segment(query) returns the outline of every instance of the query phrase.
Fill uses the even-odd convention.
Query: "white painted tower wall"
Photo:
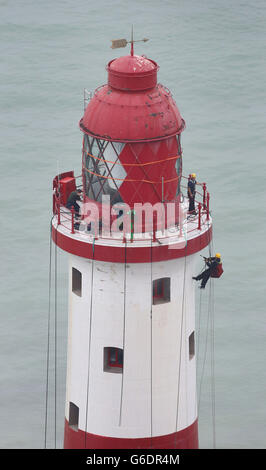
[[[69,420],[69,402],[74,403],[79,409],[79,429],[93,434],[121,438],[138,438],[167,435],[190,426],[197,418],[196,375],[195,353],[191,359],[189,353],[189,337],[195,330],[195,297],[192,277],[195,271],[196,254],[164,262],[143,263],[125,264],[94,261],[71,255],[69,259],[69,313],[68,360],[66,402],[66,419]],[[123,373],[104,372],[103,363],[104,347],[117,347],[124,350],[124,360]],[[167,303],[152,305],[152,280],[170,276],[171,280],[170,290],[171,301]],[[72,292],[72,266],[82,273],[82,297]]]

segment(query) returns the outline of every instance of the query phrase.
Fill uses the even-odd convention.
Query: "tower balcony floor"
[[[145,259],[150,259],[151,247],[156,255],[154,259],[162,260],[182,257],[202,250],[210,243],[212,236],[212,220],[206,207],[197,209],[196,214],[189,214],[184,216],[179,223],[163,230],[149,231],[141,233],[104,230],[93,233],[91,228],[85,220],[75,218],[74,214],[64,206],[60,206],[54,215],[52,221],[52,232],[54,241],[58,246],[64,250],[86,258],[92,258],[96,256],[97,259],[119,262],[125,259],[125,248],[129,254],[132,262],[145,262]],[[180,205],[181,209],[181,214],[187,214],[188,206],[188,198],[184,197],[183,201]]]

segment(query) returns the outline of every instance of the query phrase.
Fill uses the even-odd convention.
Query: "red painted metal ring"
[[[88,243],[66,235],[59,231],[53,225],[52,230],[52,238],[58,247],[71,254],[85,258],[114,263],[124,263],[125,254],[124,253],[125,248],[123,245],[117,246],[94,244],[94,254],[93,251],[93,243]],[[152,247],[152,256],[153,262],[170,260],[179,258],[199,252],[209,244],[212,238],[212,227],[211,224],[207,231],[204,232],[200,235],[187,241],[187,245],[182,248],[171,248],[167,245],[157,245]],[[134,244],[127,245],[127,263],[145,263],[150,262],[151,256],[151,246],[136,247]]]

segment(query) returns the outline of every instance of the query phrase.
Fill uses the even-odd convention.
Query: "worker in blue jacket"
[[[71,210],[73,205],[75,213],[75,217],[76,215],[78,218],[80,211],[80,206],[77,201],[81,201],[81,198],[82,190],[78,189],[70,193],[67,202],[66,207]]]
[[[187,193],[189,201],[189,206],[188,213],[191,214],[196,214],[195,205],[196,184],[196,174],[194,173],[192,173],[189,178],[188,183],[187,189]]]

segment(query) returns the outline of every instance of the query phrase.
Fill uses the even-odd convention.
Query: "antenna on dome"
[[[127,45],[127,44],[131,44],[131,56],[135,55],[134,54],[134,43],[137,42],[146,42],[150,39],[146,38],[145,38],[138,40],[134,40],[133,37],[133,26],[132,24],[131,35],[131,40],[129,41],[126,39],[117,39],[111,40],[113,45],[109,46],[113,49],[124,47],[128,46]]]
[[[134,54],[134,48],[133,43],[134,45],[133,36],[133,25],[132,23],[131,36],[131,56],[135,55]]]

